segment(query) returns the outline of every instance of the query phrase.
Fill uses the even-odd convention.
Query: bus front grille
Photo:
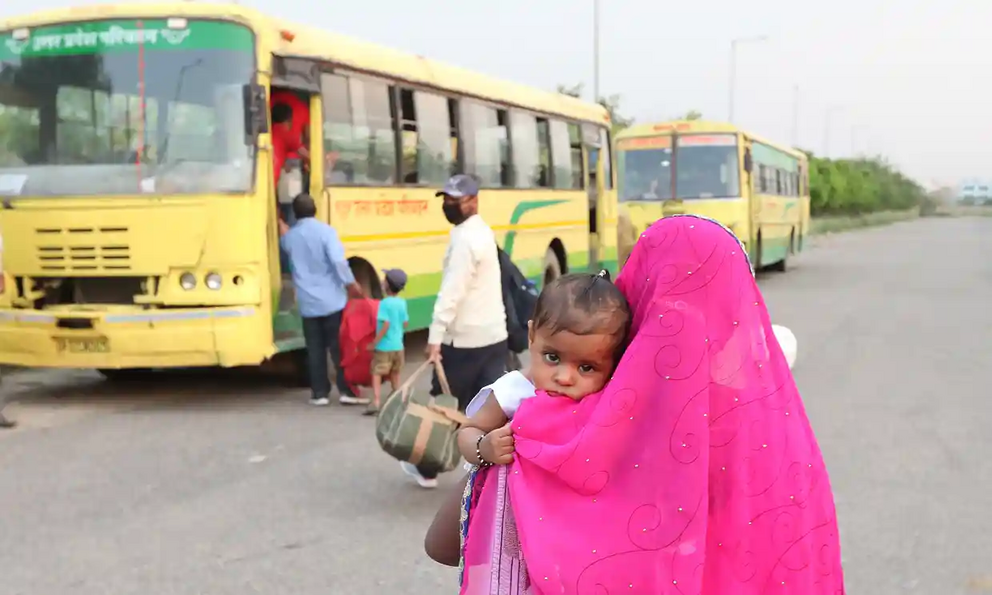
[[[127,239],[128,227],[47,227],[35,229],[38,267],[46,274],[57,273],[91,273],[100,272],[120,274],[131,270],[130,249]]]

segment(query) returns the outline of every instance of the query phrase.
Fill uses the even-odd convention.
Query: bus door
[[[596,127],[585,123],[582,127],[583,144],[586,148],[586,184],[588,207],[589,257],[588,261],[590,270],[595,269],[600,259],[599,218],[599,204],[603,191],[602,185],[598,182],[600,175],[598,160],[601,153],[599,133]]]
[[[275,56],[273,62],[273,70],[270,93],[270,104],[287,103],[292,110],[293,121],[289,132],[273,130],[273,134],[290,134],[303,143],[306,155],[301,152],[298,159],[286,159],[282,172],[274,172],[273,181],[280,179],[270,190],[275,209],[269,211],[291,224],[295,218],[292,214],[291,200],[300,193],[310,193],[316,199],[319,218],[326,221],[329,212],[322,193],[322,146],[319,73],[318,63],[309,60]],[[269,251],[270,278],[274,294],[273,315],[274,338],[279,352],[303,348],[302,327],[291,279],[288,259],[279,247],[277,220],[270,227],[275,234],[270,240],[273,248]]]
[[[746,180],[740,185],[747,195],[743,197],[747,202],[747,207],[749,216],[748,227],[748,238],[742,238],[752,258],[753,263],[758,256],[755,245],[760,228],[762,209],[762,185],[761,176],[764,172],[762,168],[754,163],[750,139],[742,135],[741,137],[744,148],[742,167]]]
[[[589,269],[598,269],[605,268],[615,275],[619,269],[617,261],[617,224],[618,210],[613,177],[611,137],[607,128],[590,124],[584,124],[582,130],[583,139],[588,157],[587,176],[587,184],[589,203]]]

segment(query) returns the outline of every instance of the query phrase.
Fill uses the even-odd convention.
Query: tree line
[[[855,215],[888,210],[908,210],[925,204],[929,198],[926,190],[918,183],[905,175],[881,156],[840,159],[831,159],[814,155],[811,151],[803,150],[809,156],[811,210],[813,215]],[[608,110],[612,120],[614,134],[634,123],[634,119],[623,115],[620,110],[621,97],[617,95],[599,98],[598,103]],[[583,84],[572,86],[558,85],[558,92],[569,96],[582,97]],[[695,120],[703,118],[700,112],[692,110],[684,114],[673,116],[670,120]]]
[[[807,151],[810,158],[810,182],[811,210],[813,215],[854,215],[887,210],[906,210],[923,205],[927,199],[927,192],[920,184],[906,176],[882,157],[839,159],[820,158]]]

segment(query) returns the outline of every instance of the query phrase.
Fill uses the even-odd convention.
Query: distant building
[[[985,205],[992,204],[992,181],[986,180],[971,180],[961,184],[958,196],[960,203],[972,205],[974,204]]]

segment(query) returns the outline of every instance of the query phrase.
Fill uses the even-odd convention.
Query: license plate
[[[109,352],[109,344],[106,338],[56,338],[56,344],[59,352],[78,353],[82,354],[89,353],[105,353]]]

